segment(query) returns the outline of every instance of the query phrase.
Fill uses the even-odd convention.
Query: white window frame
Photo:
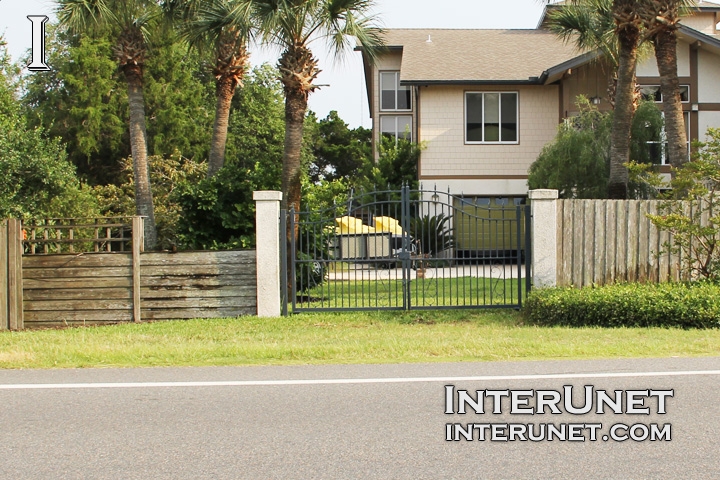
[[[403,87],[404,91],[409,91],[409,108],[405,109],[401,109],[397,108],[398,102],[398,95],[400,84],[400,71],[379,71],[379,103],[380,111],[385,112],[408,112],[412,111],[413,104],[412,91],[411,87]],[[387,108],[383,108],[383,75],[387,74],[394,74],[394,78],[395,78],[392,90],[395,92],[395,108],[391,109]]]
[[[518,145],[520,141],[519,95],[519,91],[464,91],[464,123],[463,127],[465,144],[472,145]],[[468,107],[467,103],[469,94],[483,94],[483,100],[482,122],[483,128],[483,141],[471,141],[467,139],[468,127]],[[497,141],[485,141],[485,94],[499,94],[499,119],[500,131],[499,135],[501,140]],[[513,141],[502,141],[502,94],[514,94],[516,99],[516,139]]]
[[[384,132],[382,128],[383,126],[383,120],[390,119],[394,119],[394,126],[395,126],[393,134],[397,143],[398,139],[401,138],[400,133],[404,134],[405,130],[403,128],[402,133],[398,128],[398,118],[404,118],[409,119],[409,134],[410,138],[406,140],[413,141],[413,119],[412,115],[384,115],[380,117],[380,122],[379,129],[381,138],[384,135],[388,134],[388,132]]]
[[[667,152],[668,145],[666,132],[664,124],[660,135],[660,141],[647,141],[646,144],[656,144],[660,145],[660,163],[654,165],[668,165]],[[687,140],[687,146],[688,158],[690,158],[690,148],[691,144],[690,133],[690,112],[683,112],[683,118],[685,125]],[[660,112],[664,121],[664,112]]]

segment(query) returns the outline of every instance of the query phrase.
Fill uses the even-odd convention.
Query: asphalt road
[[[0,371],[0,479],[86,478],[141,479],[252,478],[327,479],[482,478],[614,478],[720,479],[720,362],[720,358],[682,359],[349,366]],[[598,389],[613,391],[673,390],[671,395],[634,396],[651,414],[616,414],[605,404],[605,414],[592,413],[569,415],[562,400],[558,405],[563,413],[553,415],[548,404],[544,414],[510,414],[510,399],[499,395],[501,414],[492,414],[494,394],[489,392],[484,414],[477,414],[468,403],[466,415],[444,413],[447,408],[458,411],[457,395],[447,402],[445,385],[467,390],[472,399],[479,390],[554,390],[564,395],[564,385],[573,385],[572,407],[583,407],[585,385],[592,385],[593,400]],[[521,430],[532,422],[536,438],[547,423],[565,431],[565,440],[522,441]],[[458,423],[473,434],[473,440],[446,441],[446,424]],[[668,427],[671,439],[637,441],[652,424]],[[516,409],[537,408],[538,393],[518,392]],[[616,439],[609,438],[612,425],[642,426],[615,430]],[[572,425],[603,425],[595,427],[570,431]],[[660,414],[660,396],[664,397],[666,414]],[[514,425],[513,441],[505,441],[510,435],[510,424]],[[625,397],[620,409],[632,408]],[[596,441],[590,440],[591,429],[595,428]],[[488,437],[478,442],[480,430]],[[582,436],[586,441],[568,441]]]

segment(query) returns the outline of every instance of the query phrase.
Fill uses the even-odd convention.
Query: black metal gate
[[[435,190],[415,190],[406,188],[349,195],[349,200],[326,211],[282,212],[281,232],[287,232],[287,242],[283,241],[282,264],[283,291],[287,293],[284,303],[284,313],[293,312],[397,309],[520,308],[530,288],[530,213],[524,197],[465,197]]]

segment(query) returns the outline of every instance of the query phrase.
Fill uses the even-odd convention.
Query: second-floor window
[[[400,71],[393,71],[391,72],[380,72],[380,86],[381,92],[380,105],[380,109],[384,111],[412,110],[411,99],[411,92],[410,87],[400,85]]]
[[[504,144],[518,144],[518,92],[465,92],[465,122],[466,126],[465,141],[470,144],[499,143]]]

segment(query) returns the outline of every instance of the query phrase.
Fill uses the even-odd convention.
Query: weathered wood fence
[[[19,220],[3,220],[0,230],[0,257],[3,267],[0,271],[0,329],[79,324],[97,324],[145,320],[207,318],[256,314],[256,251],[196,252],[142,252],[142,219],[134,216],[132,223],[118,226],[123,234],[113,236],[113,242],[127,242],[128,249],[120,245],[110,248],[110,227],[100,229],[105,235],[75,236],[72,232],[88,231],[88,225],[75,225],[75,230],[63,229],[53,224],[51,230],[66,232],[61,235],[36,235],[39,225],[23,226]],[[45,254],[49,247],[66,252],[76,250],[81,243],[90,248],[88,252]]]
[[[578,200],[557,200],[557,285],[581,287],[593,284],[599,285],[617,282],[661,282],[680,279],[680,260],[678,256],[667,253],[658,255],[670,239],[668,232],[660,232],[647,217],[647,214],[658,214],[658,201]]]

